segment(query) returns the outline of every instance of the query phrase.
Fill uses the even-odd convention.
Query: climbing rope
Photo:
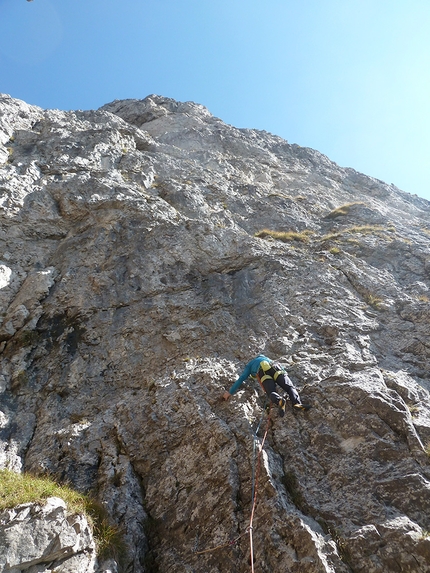
[[[252,492],[253,490],[252,502],[252,506],[251,510],[250,521],[248,528],[250,539],[250,553],[251,569],[251,573],[254,573],[254,563],[253,540],[253,522],[256,505],[257,501],[258,487],[258,480],[260,471],[261,463],[261,455],[268,432],[270,426],[271,418],[271,411],[272,403],[270,403],[265,432],[259,449],[257,459],[257,465],[255,473],[253,477]],[[261,421],[260,419],[260,423],[255,434],[254,439],[254,450],[255,452],[256,435],[260,425]]]
[[[261,464],[261,455],[271,422],[271,412],[272,404],[270,401],[269,405],[266,429],[258,451],[258,456],[255,455],[257,439],[257,435],[265,415],[266,407],[263,411],[263,413],[253,437],[253,457],[252,480],[252,503],[249,526],[247,528],[243,533],[226,543],[214,547],[199,551],[193,550],[194,554],[199,555],[211,552],[234,545],[243,537],[249,534],[250,540],[251,573],[254,573],[253,534],[253,523],[257,500],[258,488],[258,483]]]
[[[231,546],[237,543],[238,540],[248,534],[248,527],[247,530],[243,533],[234,539],[224,544],[219,545],[205,550],[199,551],[194,551],[195,554],[198,555],[214,551],[222,548]]]
[[[255,475],[255,471],[256,455],[256,449],[258,434],[260,427],[265,415],[266,411],[268,411],[268,404],[266,404],[263,410],[262,415],[255,431],[253,434],[253,455],[252,460],[253,458],[252,471],[252,487],[251,500],[255,499],[254,498]]]

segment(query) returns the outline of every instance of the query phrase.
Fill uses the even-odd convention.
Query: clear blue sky
[[[191,100],[204,105],[215,115],[233,126],[263,129],[295,143],[317,149],[342,166],[349,167],[396,185],[403,190],[430,199],[430,0],[67,0],[0,0],[0,91],[44,108],[75,109],[94,109],[115,99],[142,98],[154,93],[183,101]]]

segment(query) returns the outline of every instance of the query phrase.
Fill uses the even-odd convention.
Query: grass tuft
[[[377,296],[370,293],[368,293],[364,298],[368,305],[375,309],[376,310],[381,310],[382,308],[381,306],[384,301],[383,300],[383,299]]]
[[[352,207],[357,206],[365,206],[365,203],[361,202],[354,202],[346,204],[345,204],[335,209],[329,213],[326,217],[326,219],[332,219],[336,218],[340,216],[344,216],[348,214]]]
[[[326,241],[335,240],[345,236],[349,234],[370,235],[378,236],[384,238],[387,232],[395,230],[393,227],[386,227],[379,225],[356,225],[335,232],[329,233],[322,237],[322,241]]]
[[[49,478],[32,476],[31,474],[20,474],[6,469],[0,471],[0,511],[22,504],[33,502],[38,503],[42,503],[49,497],[60,497],[65,501],[71,511],[78,513],[84,512],[86,504],[85,497],[67,486],[61,486]]]
[[[412,417],[418,417],[420,412],[420,407],[416,405],[410,405],[412,406],[407,405],[408,409]]]
[[[329,527],[328,531],[336,545],[338,550],[339,556],[344,563],[351,567],[353,563],[353,559],[350,551],[347,544],[347,540],[339,533],[339,531],[334,528]]]
[[[71,513],[85,514],[92,529],[96,543],[98,556],[102,558],[110,557],[120,560],[124,554],[125,546],[122,537],[118,528],[110,524],[107,512],[101,504],[89,496],[80,493],[66,485],[60,485],[48,477],[36,477],[30,474],[21,474],[5,469],[0,471],[0,512],[22,504],[31,503],[44,504],[48,497],[58,497],[63,499]]]
[[[292,231],[276,231],[267,229],[263,229],[259,231],[253,236],[260,238],[265,238],[270,237],[276,240],[279,240],[283,242],[297,241],[306,243],[310,241],[310,236],[314,234],[314,232],[310,230],[305,230],[300,232]]]

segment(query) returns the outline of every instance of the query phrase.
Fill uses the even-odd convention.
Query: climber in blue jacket
[[[242,373],[229,390],[223,394],[223,400],[229,400],[247,378],[256,378],[272,402],[278,406],[280,415],[284,417],[286,404],[286,399],[281,396],[276,390],[276,386],[278,386],[287,393],[294,409],[299,410],[308,410],[311,406],[302,404],[300,397],[294,385],[283,368],[265,355],[261,354],[247,363]]]

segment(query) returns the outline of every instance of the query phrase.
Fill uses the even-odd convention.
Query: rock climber
[[[307,411],[312,406],[302,404],[300,397],[297,390],[285,371],[280,365],[264,355],[260,354],[247,363],[242,373],[228,391],[224,392],[223,397],[224,400],[229,400],[247,378],[256,378],[272,402],[278,406],[280,416],[283,417],[285,413],[286,402],[286,398],[281,396],[276,390],[276,385],[286,392],[292,404],[293,409]]]

